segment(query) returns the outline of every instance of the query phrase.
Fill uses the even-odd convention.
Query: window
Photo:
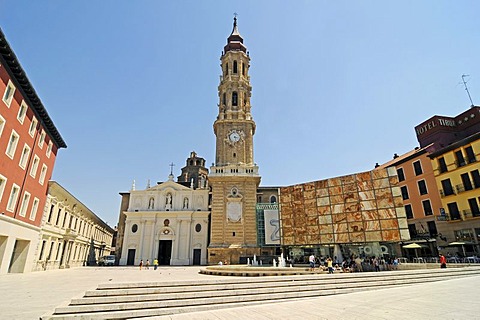
[[[272,195],[270,198],[270,203],[276,203],[277,201],[277,200],[276,196]]]
[[[420,161],[417,161],[413,163],[414,167],[414,171],[416,176],[421,175],[423,172],[422,168],[421,163]]]
[[[15,91],[16,88],[15,87],[11,81],[12,80],[9,80],[2,99],[5,104],[9,107],[10,107]]]
[[[46,178],[47,169],[48,169],[46,165],[44,164],[43,164],[40,175],[39,182],[42,186],[44,184],[45,176]]]
[[[228,63],[226,63],[225,71],[225,75],[228,75]]]
[[[54,212],[55,205],[52,204],[50,208],[50,211],[48,217],[47,222],[50,223],[53,215],[53,210]]]
[[[468,201],[472,215],[473,217],[480,216],[480,210],[478,205],[477,200],[476,198],[470,198],[472,199],[468,199]]]
[[[232,95],[232,106],[237,106],[238,104],[238,96],[237,92],[233,92]]]
[[[30,171],[30,175],[34,178],[35,178],[37,172],[40,159],[39,158],[36,154],[34,157]]]
[[[456,159],[457,167],[461,167],[466,165],[463,155],[461,150],[457,151],[456,150],[455,155]]]
[[[45,141],[46,134],[44,130],[42,130],[41,133],[39,140],[38,145],[40,148],[43,148],[43,145]]]
[[[458,220],[460,219],[460,215],[457,204],[456,202],[451,202],[453,203],[448,203],[447,205],[449,212],[451,221],[452,220]]]
[[[448,169],[444,158],[442,157],[438,159],[438,164],[440,169],[440,173],[443,173],[448,171]]]
[[[461,177],[463,185],[465,191],[472,190],[473,188],[472,184],[469,177],[468,173],[463,173],[465,174],[461,174]]]
[[[25,192],[22,201],[19,214],[20,216],[25,217],[29,202],[30,198],[30,194],[27,192]]]
[[[423,200],[422,203],[424,211],[425,216],[428,216],[433,214],[432,208],[431,205],[430,200],[426,199],[428,200]]]
[[[5,120],[0,114],[0,138],[2,135],[2,133],[5,126]]]
[[[471,171],[470,173],[472,177],[473,183],[475,188],[480,188],[480,175],[478,170],[473,170],[475,171]]]
[[[11,191],[10,196],[8,201],[6,210],[12,212],[14,211],[16,202],[18,197],[20,188],[18,185],[14,184],[13,185]]]
[[[236,74],[237,72],[237,66],[238,68],[237,62],[238,61],[234,60],[233,67],[233,73]]]
[[[24,121],[28,108],[28,107],[25,102],[26,101],[22,101],[22,103],[21,103],[17,117],[18,121],[22,124],[24,123]]]
[[[30,123],[29,134],[32,138],[33,137],[38,123],[38,121],[34,116],[32,119],[31,125]]]
[[[13,129],[7,146],[6,152],[7,156],[9,156],[12,160],[14,157],[14,156],[19,139],[19,136]]]
[[[410,235],[411,238],[415,238],[417,235],[417,231],[415,225],[416,224],[408,224],[408,227]]]
[[[3,177],[5,176],[0,175],[0,202],[1,200],[2,199],[5,187],[6,186],[7,178]]]
[[[474,152],[472,146],[470,146],[466,148],[465,149],[467,155],[467,159],[468,163],[471,163],[476,162],[476,157]]]
[[[46,155],[49,159],[50,157],[50,156],[52,149],[53,145],[52,141],[49,141],[46,152]]]
[[[435,221],[428,221],[427,224],[428,230],[431,237],[435,237],[439,234],[438,233],[436,226]]]
[[[29,219],[33,221],[34,221],[37,213],[39,203],[39,199],[35,197],[33,203],[32,208],[31,210]]]
[[[403,168],[398,168],[397,171],[397,173],[399,181],[400,182],[405,180],[405,176],[404,173]]]
[[[402,196],[403,200],[405,200],[409,199],[409,196],[407,186],[402,186],[401,189]]]
[[[444,179],[446,180],[442,180],[441,182],[443,190],[440,192],[445,196],[451,195],[454,194],[454,191],[452,186],[451,183],[450,179]]]
[[[428,194],[428,193],[425,180],[421,180],[417,182],[418,184],[419,191],[420,195],[423,195]]]
[[[405,205],[405,207],[406,215],[407,219],[412,219],[413,217],[413,213],[412,206],[409,204]]]
[[[245,76],[245,63],[242,63],[242,75]]]
[[[45,247],[46,241],[45,239],[44,241],[43,239],[41,248],[40,253],[38,259],[38,260],[42,260]]]
[[[226,93],[223,93],[223,100],[222,98],[223,102],[222,102],[224,106],[226,103]]]
[[[59,208],[57,213],[55,225],[59,226],[59,223],[61,215],[61,210],[63,209]]]
[[[19,165],[22,169],[25,169],[26,166],[28,161],[28,158],[30,154],[30,147],[26,144],[25,144],[20,158]]]

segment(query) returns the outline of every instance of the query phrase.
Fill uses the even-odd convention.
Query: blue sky
[[[146,188],[148,178],[153,182],[166,180],[170,170],[169,163],[175,163],[174,174],[178,176],[190,152],[194,150],[210,164],[215,160],[215,139],[212,126],[217,112],[221,52],[232,29],[233,13],[237,11],[239,28],[251,56],[252,112],[257,125],[254,157],[259,166],[263,186],[290,185],[369,170],[376,164],[389,161],[395,153],[405,153],[418,145],[413,127],[434,115],[454,116],[469,108],[471,102],[460,83],[462,74],[470,74],[468,85],[475,104],[480,105],[480,26],[478,1],[187,1],[54,1],[0,0],[0,25],[38,94],[68,146],[59,152],[52,177],[113,227],[117,223],[120,205],[119,192],[129,191],[134,178],[138,189]]]

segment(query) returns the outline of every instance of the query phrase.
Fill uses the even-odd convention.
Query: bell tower
[[[221,57],[221,63],[222,73],[218,90],[219,99],[218,106],[218,115],[213,127],[216,138],[216,153],[215,162],[210,169],[209,178],[209,184],[212,188],[211,229],[211,238],[209,246],[209,263],[216,263],[220,261],[232,263],[239,263],[241,257],[253,256],[260,253],[257,243],[256,210],[256,194],[260,179],[257,166],[254,162],[253,153],[253,137],[256,127],[251,114],[251,89],[249,73],[250,59],[247,49],[243,43],[243,39],[238,30],[237,21],[235,16],[232,32],[228,38]]]

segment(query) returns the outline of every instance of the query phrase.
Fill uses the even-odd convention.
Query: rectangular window
[[[472,184],[469,177],[468,173],[463,173],[465,174],[461,174],[461,178],[463,183],[463,186],[465,191],[472,190],[473,188]]]
[[[33,137],[38,123],[38,120],[34,117],[33,116],[32,121],[29,128],[29,134],[32,138]]]
[[[472,177],[473,183],[475,188],[480,188],[480,174],[478,170],[473,170],[475,171],[471,171],[470,173]]]
[[[58,227],[60,219],[61,215],[61,208],[59,208],[57,213],[55,225],[57,225]]]
[[[34,157],[30,171],[31,178],[32,176],[34,179],[37,173],[38,167],[40,160],[38,156],[36,154]]]
[[[405,207],[406,215],[407,219],[412,219],[414,217],[413,214],[412,206],[409,204],[405,205]]]
[[[408,227],[410,235],[411,238],[415,238],[417,236],[417,232],[415,224],[408,224]]]
[[[17,117],[18,121],[22,124],[24,123],[24,121],[28,108],[28,107],[25,102],[26,101],[22,101],[22,103],[21,103]]]
[[[1,175],[0,176],[0,202],[1,202],[5,188],[7,180],[8,179]]]
[[[417,161],[413,163],[414,167],[414,171],[416,176],[421,175],[423,172],[422,168],[421,163],[420,161]]]
[[[442,180],[441,182],[443,190],[440,192],[444,195],[442,196],[446,196],[454,194],[454,191],[452,186],[451,183],[450,179],[444,179],[446,180]]]
[[[428,200],[423,200],[422,203],[424,211],[425,216],[428,216],[433,214],[432,208],[431,205],[430,200],[426,199]]]
[[[457,165],[457,167],[461,167],[466,165],[465,158],[464,160],[463,154],[461,150],[459,150],[455,152],[456,161]]]
[[[440,169],[440,173],[443,173],[448,171],[448,169],[444,158],[442,157],[440,158],[438,158],[438,164]]]
[[[46,155],[49,159],[50,157],[53,145],[52,141],[49,141],[46,152]]]
[[[409,199],[409,196],[407,186],[402,186],[401,189],[402,196],[403,200],[405,200]]]
[[[43,240],[42,243],[40,253],[38,259],[38,260],[42,260],[45,247],[46,243],[46,240]]]
[[[451,202],[453,203],[448,203],[447,205],[449,212],[451,221],[452,220],[458,220],[460,219],[460,215],[458,207],[456,202]]]
[[[39,182],[42,186],[44,183],[44,182],[46,175],[48,167],[44,164],[43,164],[40,175]]]
[[[428,221],[427,224],[428,230],[431,237],[436,237],[438,235],[438,231],[437,230],[435,221]]]
[[[50,223],[53,215],[53,213],[55,206],[52,204],[50,208],[50,209],[48,217],[47,222]]]
[[[12,101],[14,96],[15,90],[16,89],[11,80],[9,80],[2,99],[5,104],[9,107],[10,107]]]
[[[15,208],[16,203],[19,193],[20,188],[18,185],[14,184],[13,184],[10,195],[7,205],[7,211],[13,212]]]
[[[38,145],[40,148],[44,148],[43,147],[45,140],[46,134],[44,130],[42,129],[39,140]]]
[[[68,216],[67,217],[68,213],[68,212],[65,211],[63,220],[62,224],[62,228],[63,228],[65,227]]]
[[[468,199],[468,201],[473,218],[474,217],[480,216],[480,210],[478,205],[477,200],[476,198],[470,198],[472,199]]]
[[[405,176],[404,173],[403,168],[398,168],[397,171],[397,173],[399,181],[400,182],[405,180]]]
[[[7,156],[11,158],[12,160],[14,157],[14,156],[19,139],[19,136],[13,129],[7,146],[6,152]]]
[[[0,137],[1,137],[5,126],[5,122],[6,122],[4,118],[0,115]]]
[[[428,193],[425,180],[421,180],[417,182],[418,184],[419,191],[420,195],[423,195],[428,194]]]
[[[26,215],[27,210],[30,198],[30,194],[27,192],[25,192],[22,201],[19,214],[20,216],[25,217]]]
[[[26,144],[25,144],[20,158],[19,165],[22,169],[25,169],[27,164],[30,153],[30,147]]]
[[[467,156],[468,163],[471,163],[476,162],[476,157],[474,152],[472,146],[470,146],[466,148],[465,149]]]
[[[33,221],[35,220],[38,209],[39,201],[39,199],[35,197],[33,203],[32,208],[31,210],[29,219]]]

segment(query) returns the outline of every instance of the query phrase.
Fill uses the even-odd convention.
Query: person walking
[[[143,259],[141,259],[139,265],[140,270],[142,270],[143,264]]]
[[[149,270],[150,263],[148,258],[146,261],[146,264],[145,265],[147,270]]]
[[[157,270],[158,266],[158,259],[154,259],[153,263],[154,267],[154,270]]]
[[[333,266],[333,262],[331,258],[329,256],[327,259],[327,264],[328,272],[329,274],[333,274],[334,272]]]
[[[447,264],[446,257],[442,254],[439,255],[439,260],[441,268],[445,268],[447,267],[446,264]]]

